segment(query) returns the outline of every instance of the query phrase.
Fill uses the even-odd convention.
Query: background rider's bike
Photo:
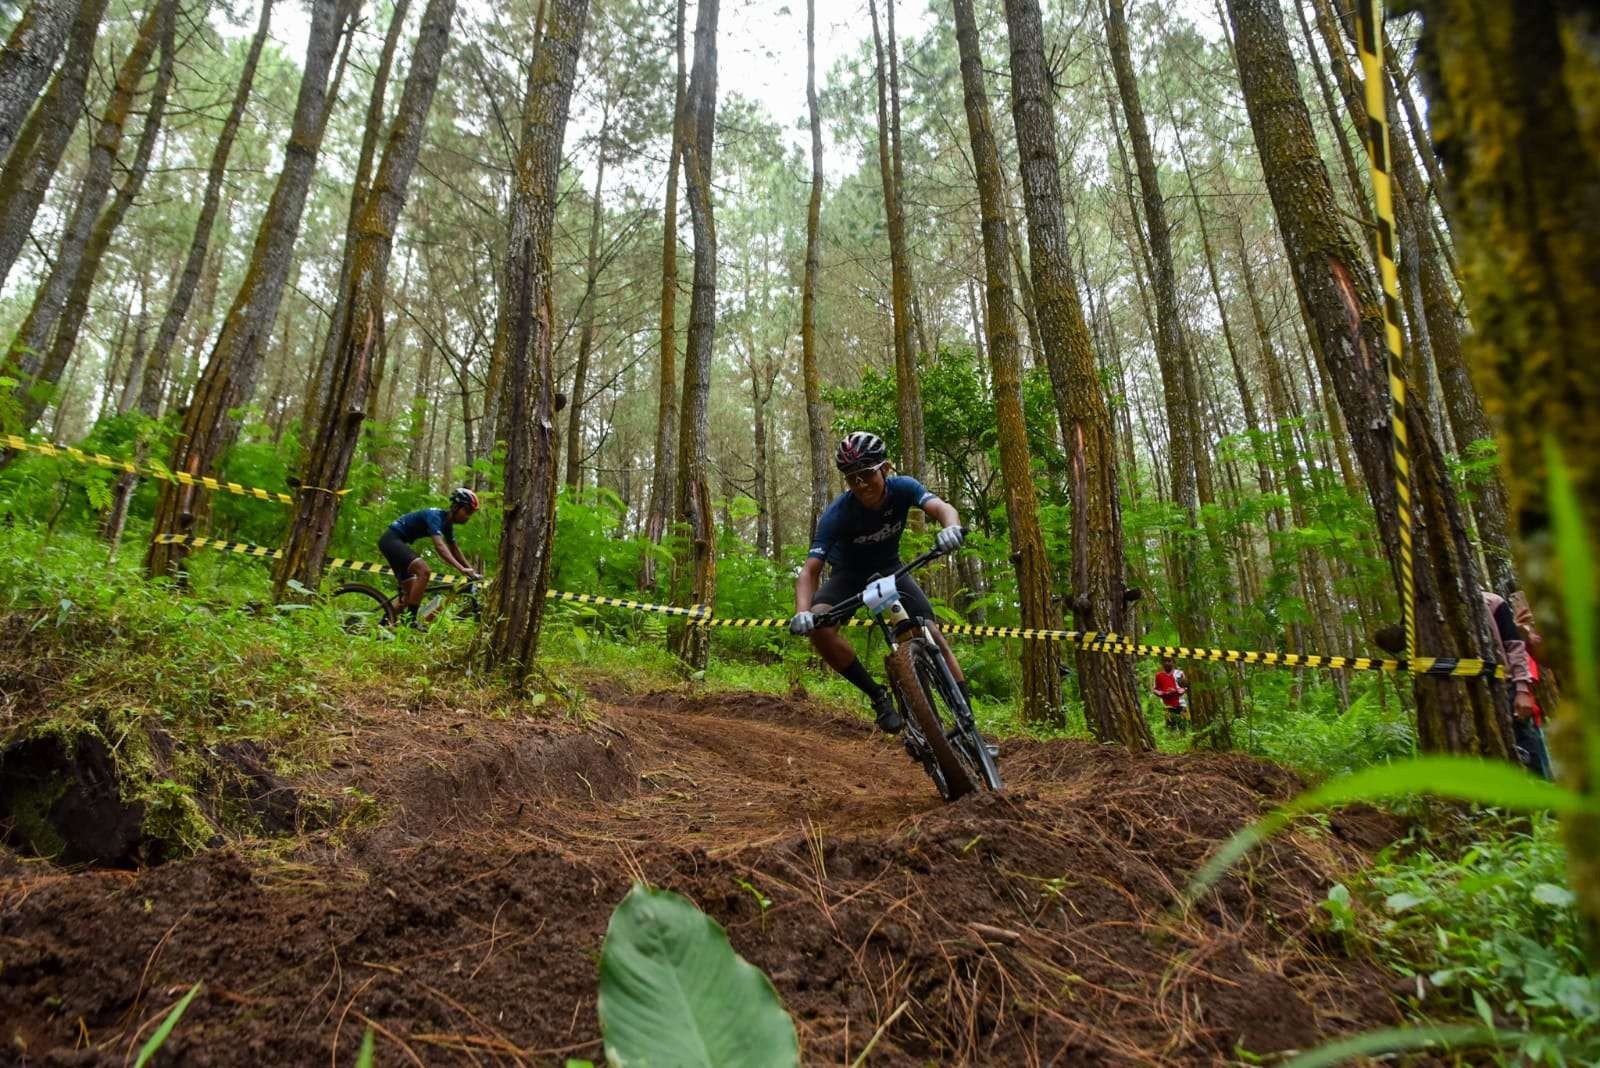
[[[982,785],[995,792],[1003,787],[994,749],[986,743],[926,621],[911,618],[900,601],[894,579],[943,555],[932,549],[886,576],[874,579],[864,591],[815,616],[818,627],[840,625],[863,603],[867,606],[884,635],[890,652],[885,659],[890,686],[906,723],[901,739],[912,758],[922,765],[946,801],[953,801]]]
[[[358,633],[394,626],[400,619],[403,611],[398,594],[386,594],[374,586],[365,583],[354,582],[341,584],[329,598],[347,631]],[[464,583],[439,581],[432,582],[426,587],[423,600],[418,609],[419,619],[426,624],[434,621],[447,611],[453,610],[473,621],[480,619],[479,580]]]

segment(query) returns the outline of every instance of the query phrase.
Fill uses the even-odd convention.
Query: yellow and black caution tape
[[[549,590],[546,594],[546,598],[561,601],[625,608],[642,611],[691,617],[696,620],[709,620],[711,610],[705,605],[683,606],[659,605],[630,599],[609,597],[597,595]]]
[[[1394,672],[1407,671],[1432,676],[1505,678],[1504,668],[1480,659],[1437,657],[1411,662],[1395,659],[1140,644],[1114,632],[1076,631],[945,623],[941,628],[944,634],[1054,641],[1083,646],[1087,651],[1146,657],[1168,656],[1183,659],[1297,668]],[[707,606],[673,606],[605,596],[551,590],[546,593],[548,599],[689,617],[689,625],[743,629],[787,628],[788,618],[742,618],[713,616]],[[158,533],[157,542],[213,549],[262,558],[281,559],[282,551],[238,541]],[[350,570],[385,574],[391,570],[388,565],[334,558],[328,566]],[[849,621],[848,626],[871,626],[871,620],[858,618]],[[440,580],[454,585],[466,581],[451,575]]]
[[[1356,6],[1358,26],[1358,48],[1363,66],[1368,126],[1366,136],[1376,208],[1379,263],[1383,294],[1383,312],[1390,396],[1391,431],[1401,554],[1401,580],[1400,601],[1406,656],[1414,672],[1425,659],[1416,657],[1416,634],[1413,523],[1406,416],[1407,390],[1402,349],[1401,317],[1396,260],[1396,231],[1390,170],[1390,133],[1387,122],[1383,61],[1381,0],[1362,0]]]
[[[31,442],[14,434],[5,434],[0,437],[6,448],[32,452],[88,465],[137,474],[183,485],[194,486],[285,504],[295,504],[297,499],[294,495],[217,479],[210,476],[196,476],[180,471],[173,471],[161,464],[146,462],[142,463],[83,450],[75,447],[54,445],[47,442]],[[302,486],[301,491],[326,492],[343,497],[349,490]]]
[[[266,559],[282,559],[282,550],[240,541],[178,534],[158,533],[153,539],[156,543],[183,545],[194,549],[207,548],[219,551]],[[339,569],[367,573],[392,573],[392,568],[386,563],[375,563],[336,557],[330,560],[327,566]],[[450,575],[440,575],[430,579],[430,583],[441,583],[447,585],[465,585],[467,580],[460,576]]]

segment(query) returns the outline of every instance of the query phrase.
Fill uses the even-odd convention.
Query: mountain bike
[[[328,598],[339,614],[344,628],[351,633],[370,632],[395,626],[404,611],[399,594],[390,595],[367,583],[353,582],[340,585]],[[425,588],[423,601],[418,607],[418,620],[424,624],[430,624],[452,609],[474,622],[481,618],[480,590],[481,580],[463,583],[435,580]]]
[[[818,626],[835,626],[847,621],[857,607],[866,605],[884,636],[889,650],[885,660],[890,687],[905,723],[902,739],[908,754],[924,768],[945,801],[954,801],[982,785],[993,792],[1003,788],[996,749],[985,741],[927,621],[912,618],[900,601],[896,578],[944,555],[932,549],[886,576],[876,576],[862,592],[815,616]]]

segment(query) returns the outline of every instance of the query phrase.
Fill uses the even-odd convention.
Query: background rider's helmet
[[[478,497],[474,491],[465,487],[460,487],[451,492],[449,499],[451,506],[466,506],[470,511],[475,512],[479,509],[480,505]]]
[[[876,466],[886,461],[887,453],[885,444],[881,437],[869,432],[855,431],[846,436],[837,447],[835,455],[836,466],[840,472],[846,474],[859,470]]]

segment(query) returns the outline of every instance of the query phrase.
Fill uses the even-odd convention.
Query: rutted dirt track
[[[375,797],[385,815],[360,832],[234,844],[150,870],[69,872],[0,851],[0,1058],[23,1064],[122,1064],[180,992],[201,979],[206,984],[162,1054],[166,1063],[189,1065],[350,1064],[369,1023],[383,1064],[558,1064],[567,1056],[602,1059],[595,1013],[596,958],[610,911],[636,877],[683,892],[727,927],[734,947],[771,976],[797,1023],[806,1063],[850,1064],[890,1017],[869,1064],[1211,1064],[1315,1044],[1319,1038],[1396,1022],[1384,973],[1316,936],[1317,902],[1336,875],[1394,832],[1382,818],[1345,816],[1269,844],[1187,918],[1168,916],[1171,893],[1217,841],[1298,785],[1285,772],[1243,756],[1138,756],[1075,742],[1009,744],[1001,757],[1009,792],[944,806],[898,745],[805,699],[754,695],[593,694],[586,729],[464,719],[445,709],[352,713],[352,730],[334,767],[306,788]]]

